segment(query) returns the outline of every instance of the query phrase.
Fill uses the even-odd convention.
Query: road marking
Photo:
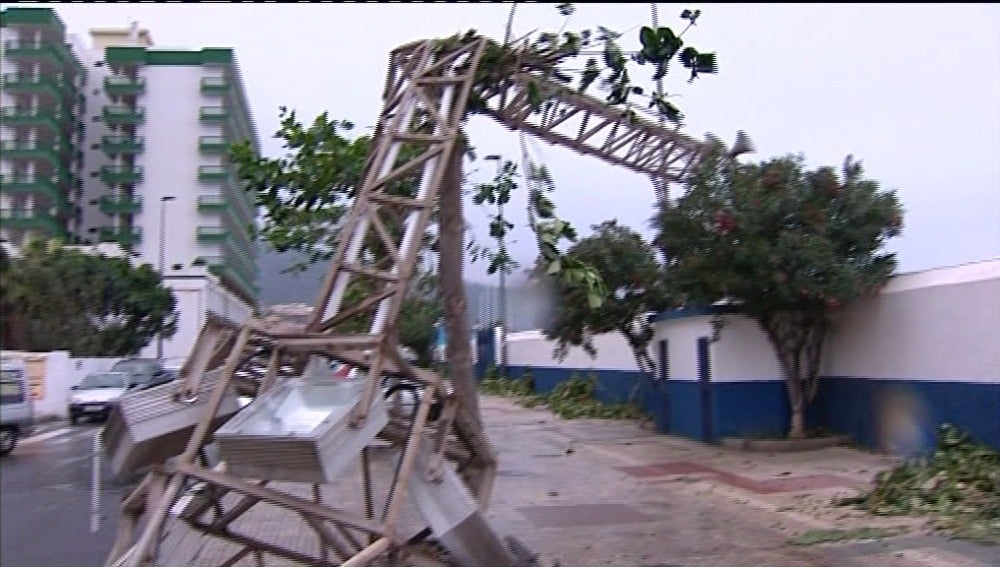
[[[74,431],[74,428],[63,427],[48,432],[28,437],[23,439],[18,442],[19,446],[28,445],[48,440]]]

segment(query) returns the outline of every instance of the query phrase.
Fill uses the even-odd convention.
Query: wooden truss
[[[265,478],[254,482],[227,472],[225,462],[212,466],[203,456],[215,428],[220,404],[235,385],[245,394],[262,395],[284,376],[300,372],[309,356],[336,360],[364,369],[368,378],[364,392],[353,413],[352,424],[362,426],[386,375],[422,384],[423,392],[414,415],[404,418],[396,412],[380,436],[402,452],[391,486],[405,487],[408,475],[435,473],[417,469],[421,451],[430,450],[437,475],[446,462],[467,465],[479,454],[480,471],[462,477],[483,509],[492,489],[495,461],[485,434],[463,419],[446,382],[435,373],[409,365],[398,353],[396,322],[440,190],[453,156],[486,39],[476,37],[446,48],[438,41],[417,41],[392,51],[383,107],[355,202],[341,227],[342,235],[315,305],[314,316],[304,329],[280,329],[253,319],[237,330],[213,323],[205,327],[178,381],[176,398],[182,402],[196,398],[205,372],[220,370],[201,417],[181,451],[164,454],[137,488],[123,501],[118,538],[106,564],[110,567],[150,567],[167,564],[164,558],[178,551],[165,548],[161,533],[189,484],[196,482],[208,489],[174,515],[194,530],[238,544],[242,549],[220,565],[234,565],[246,555],[268,553],[312,565],[358,566],[400,551],[417,551],[414,540],[397,526],[407,490],[389,490],[381,520],[370,507],[373,496],[366,451],[361,454],[366,502],[364,513],[345,510],[275,489]],[[674,181],[698,158],[699,144],[645,119],[634,119],[595,100],[533,75],[521,74],[491,91],[473,93],[486,101],[490,115],[511,129],[523,129],[547,141],[642,173]],[[233,531],[231,523],[261,502],[296,512],[317,536],[322,552],[316,556]],[[544,102],[540,107],[529,100],[528,89],[539,88]],[[146,517],[141,536],[133,537],[140,517]],[[511,563],[527,565],[533,561],[514,555]],[[245,378],[255,367],[259,379]],[[415,194],[400,189],[417,185]],[[226,495],[238,501],[224,505]]]

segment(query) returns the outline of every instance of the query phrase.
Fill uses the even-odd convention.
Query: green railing
[[[119,195],[121,196],[104,196],[99,199],[99,207],[101,211],[107,214],[135,214],[142,211],[142,196]]]
[[[109,105],[103,107],[102,117],[105,124],[129,125],[134,125],[141,124],[144,120],[144,107],[131,107],[124,105]]]
[[[140,227],[99,227],[98,234],[100,241],[105,242],[117,242],[122,245],[127,246],[131,246],[141,242],[142,234]]]
[[[104,82],[104,88],[106,93],[112,95],[135,95],[142,94],[145,90],[146,83],[144,78],[138,77],[132,77],[125,75],[113,75],[105,77]]]
[[[144,138],[139,137],[116,135],[103,136],[101,142],[101,149],[107,155],[134,154],[142,152],[144,148]]]
[[[199,109],[199,119],[203,122],[221,122],[226,120],[229,115],[228,110],[222,106],[204,106]]]
[[[200,91],[204,94],[225,94],[229,89],[229,82],[223,77],[203,77],[200,82]]]
[[[141,167],[129,166],[103,166],[100,171],[100,177],[102,181],[108,184],[133,184],[142,180],[143,176],[143,171]]]

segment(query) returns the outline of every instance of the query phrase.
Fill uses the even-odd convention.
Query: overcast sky
[[[698,138],[711,131],[730,143],[739,128],[748,131],[759,152],[744,159],[763,159],[787,153],[804,153],[810,165],[839,165],[848,153],[862,160],[869,175],[899,193],[906,210],[904,235],[892,244],[904,272],[1000,256],[1000,4],[790,5],[730,4],[691,5],[659,4],[660,23],[678,27],[681,8],[702,9],[699,25],[684,37],[691,45],[719,53],[720,73],[688,85],[679,73],[665,85],[688,117],[686,132]],[[373,124],[378,113],[388,51],[401,43],[474,29],[501,39],[510,4],[53,4],[71,32],[84,36],[89,28],[126,26],[132,19],[149,29],[157,47],[232,46],[237,53],[265,154],[276,157],[281,146],[269,137],[277,128],[277,107],[287,105],[309,119],[323,111],[365,127]],[[654,194],[647,178],[537,141],[530,146],[533,157],[549,166],[557,185],[556,203],[561,215],[586,233],[590,225],[613,217],[646,233]],[[575,30],[601,25],[626,33],[623,48],[636,46],[638,27],[650,23],[650,4],[580,4],[566,29]],[[517,135],[479,117],[468,128],[480,155],[498,153],[518,159]],[[515,37],[535,30],[554,31],[564,24],[553,4],[518,4],[514,27]],[[523,195],[512,204],[517,224],[512,250],[524,266],[534,257],[534,244],[524,222]],[[470,204],[467,212],[480,238],[486,237],[485,211]],[[469,279],[485,281],[485,266],[473,265],[467,272]],[[494,165],[486,163],[477,178],[485,182]],[[633,76],[649,77],[644,68]]]

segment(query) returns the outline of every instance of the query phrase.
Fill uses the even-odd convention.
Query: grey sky
[[[900,271],[910,271],[1000,256],[1000,4],[825,5],[729,4],[689,5],[659,4],[661,22],[677,27],[681,8],[701,8],[703,17],[684,39],[701,49],[718,51],[721,73],[687,85],[680,73],[667,81],[666,90],[680,94],[678,104],[687,115],[687,134],[697,137],[711,131],[730,143],[736,130],[745,129],[755,141],[759,152],[745,159],[761,159],[787,153],[804,153],[811,165],[839,165],[849,152],[864,161],[868,174],[899,193],[906,209],[904,236],[890,247],[900,254]],[[132,19],[149,29],[158,47],[232,46],[236,48],[265,153],[274,157],[281,147],[269,137],[277,128],[277,107],[286,104],[308,120],[324,109],[363,128],[376,121],[388,50],[410,40],[448,35],[471,28],[501,38],[509,4],[54,4],[72,33],[84,35],[90,27],[126,26]],[[653,195],[647,178],[536,141],[530,145],[534,157],[549,166],[559,189],[555,199],[561,215],[586,233],[589,225],[614,217],[646,233]],[[567,29],[574,30],[601,25],[627,32],[623,47],[635,47],[638,26],[650,23],[650,4],[580,4]],[[496,153],[518,159],[517,136],[485,119],[473,119],[468,131],[481,156]],[[514,35],[559,29],[563,22],[552,4],[520,4],[517,10]],[[514,202],[516,228],[512,250],[523,265],[534,257],[534,244],[524,224],[523,195]],[[484,239],[486,212],[469,204],[468,216]],[[485,281],[485,265],[470,267],[468,278]],[[487,180],[494,164],[482,162],[477,180]],[[649,77],[643,68],[635,77]]]

